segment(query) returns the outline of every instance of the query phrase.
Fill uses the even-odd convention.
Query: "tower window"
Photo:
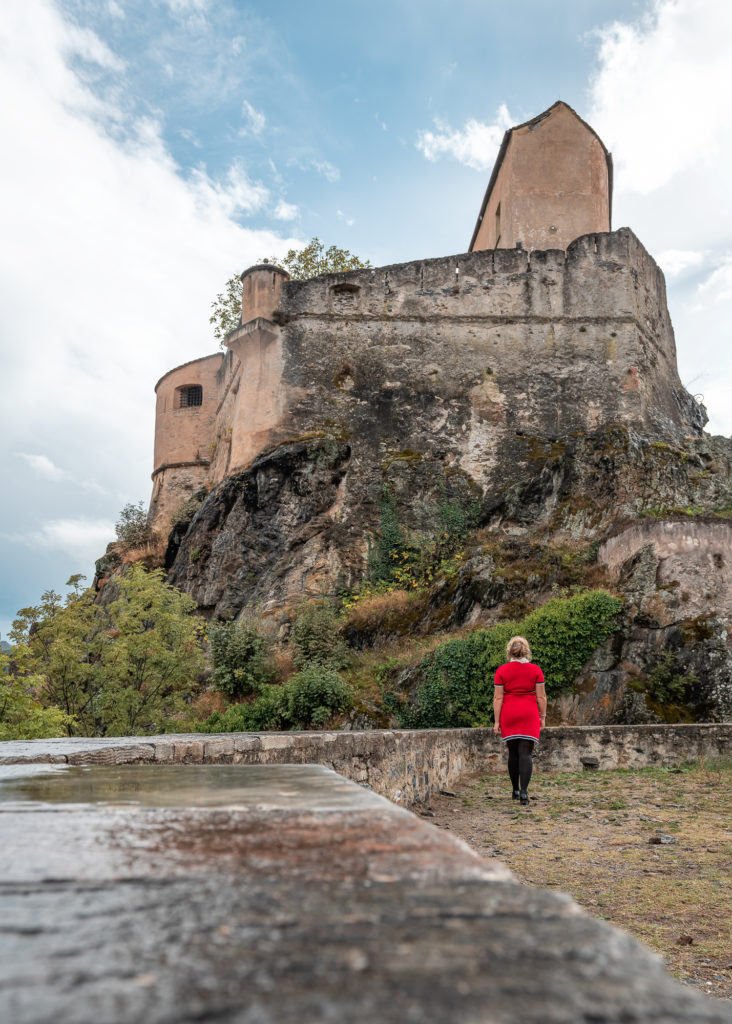
[[[495,244],[497,248],[499,242],[501,238],[501,206],[500,202],[499,202],[495,212],[495,234],[496,240]]]
[[[202,406],[203,393],[201,385],[190,385],[181,387],[177,391],[178,397],[177,408],[186,408]]]

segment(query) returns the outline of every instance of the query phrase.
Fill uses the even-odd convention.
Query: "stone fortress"
[[[574,431],[590,431],[609,424],[641,424],[646,435],[671,439],[700,434],[705,413],[683,389],[677,374],[674,336],[667,309],[663,273],[627,227],[611,233],[612,158],[595,132],[567,105],[559,101],[542,114],[506,132],[467,253],[297,281],[275,265],[253,266],[243,273],[241,326],[225,338],[225,350],[174,368],[158,381],[151,522],[165,531],[173,511],[202,486],[210,487],[250,465],[257,456],[292,438],[346,427],[354,449],[378,441],[386,452],[411,451],[438,457],[443,469],[463,471],[484,494],[494,489],[509,465],[522,460],[520,437],[538,437],[550,442]],[[408,413],[416,407],[421,413],[418,424]]]

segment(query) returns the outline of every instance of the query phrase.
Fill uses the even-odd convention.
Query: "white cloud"
[[[45,523],[38,529],[20,538],[24,543],[62,552],[71,558],[83,562],[92,562],[103,554],[107,544],[115,539],[114,525],[111,521],[81,517],[53,519]]]
[[[11,462],[19,451],[36,477],[0,509],[0,531],[14,535],[43,508],[49,521],[39,532],[40,543],[80,550],[79,532],[73,524],[86,523],[89,533],[85,554],[99,556],[109,538],[109,524],[123,503],[150,496],[155,381],[170,368],[216,349],[208,325],[209,304],[233,271],[298,245],[298,239],[242,225],[242,218],[267,206],[270,192],[265,184],[251,179],[243,162],[235,164],[218,180],[203,166],[187,177],[174,162],[154,119],[131,120],[127,105],[99,97],[83,73],[93,56],[119,88],[127,86],[117,57],[66,22],[52,0],[5,0],[0,25],[0,94],[16,98],[0,106],[3,158],[0,162],[0,220],[4,229],[0,252],[0,344],[4,401],[0,405],[0,457]],[[71,486],[60,487],[60,472]],[[86,63],[77,63],[83,49]]]
[[[328,181],[335,184],[340,178],[340,170],[328,161],[324,161],[312,160],[312,167]]]
[[[657,254],[656,259],[666,275],[676,276],[691,268],[700,266],[703,262],[707,253],[704,251],[669,249]]]
[[[202,216],[206,218],[231,218],[241,214],[251,214],[261,209],[269,199],[269,190],[260,184],[251,182],[242,163],[236,161],[229,169],[224,181],[217,181],[210,178],[204,167],[195,169],[191,177],[191,194]]]
[[[66,471],[57,466],[51,459],[42,454],[31,454],[19,452],[15,454],[24,460],[31,468],[36,473],[43,478],[54,481],[68,479],[69,475]]]
[[[87,28],[76,26],[70,26],[67,31],[65,48],[66,52],[108,71],[123,71],[125,67],[124,61],[114,54],[109,48],[94,32]]]
[[[241,129],[239,134],[244,135],[249,134],[257,136],[261,134],[266,124],[266,118],[264,114],[256,109],[245,99],[242,105],[242,117],[245,122],[245,126]]]
[[[202,14],[208,9],[210,0],[161,0],[175,16],[184,16],[194,14]]]
[[[502,104],[499,108],[495,119],[490,125],[473,119],[468,120],[463,129],[454,129],[448,124],[435,118],[436,131],[421,131],[418,136],[417,147],[427,159],[434,162],[444,155],[448,155],[471,168],[482,171],[490,169],[494,163],[505,131],[516,123],[510,114],[506,105]]]
[[[696,389],[705,393],[712,432],[732,433],[732,328],[732,268],[729,255],[732,250],[732,205],[729,201],[729,169],[732,165],[732,90],[729,85],[732,62],[732,6],[724,0],[653,0],[647,14],[630,23],[613,23],[598,31],[598,70],[590,85],[588,119],[612,152],[616,171],[612,225],[629,224],[668,274],[669,306],[674,323],[681,379],[698,381]]]
[[[600,69],[591,86],[593,123],[615,155],[618,189],[647,194],[664,185],[685,170],[703,165],[712,170],[714,163],[727,154],[723,138],[732,114],[732,90],[730,86],[730,40],[732,36],[732,6],[724,0],[654,0],[650,11],[634,24],[613,23],[598,33],[600,40]]]
[[[114,0],[108,0],[107,5],[107,9],[110,16],[117,19],[125,19],[125,14],[124,9]]]
[[[338,219],[345,223],[349,227],[353,226],[355,222],[353,218],[347,217],[339,208],[336,212]]]
[[[179,129],[177,133],[196,148],[201,149],[201,143],[195,133],[190,129]]]
[[[701,282],[698,288],[698,295],[703,298],[715,302],[722,302],[732,299],[732,256],[727,255],[722,264],[713,271],[705,281]]]
[[[300,213],[298,206],[294,204],[289,203],[282,199],[280,199],[275,207],[274,214],[275,219],[286,221],[294,220],[299,217]]]

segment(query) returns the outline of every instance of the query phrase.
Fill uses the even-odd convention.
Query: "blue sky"
[[[209,302],[232,273],[316,235],[380,264],[465,251],[503,131],[563,98],[594,126],[613,153],[617,170],[613,226],[630,225],[666,272],[682,380],[708,403],[712,432],[731,433],[732,211],[728,198],[732,143],[732,6],[722,0],[565,0],[560,4],[529,0],[521,5],[481,0],[375,0],[370,3],[196,0],[5,0],[0,11],[0,125],[5,151],[0,166],[0,204],[4,241],[0,255],[0,342],[3,354],[0,466],[6,486],[0,509],[0,631],[4,636],[15,611],[77,571],[92,573],[92,559],[103,552],[122,504],[149,498],[155,382],[166,369],[214,349],[208,324]]]

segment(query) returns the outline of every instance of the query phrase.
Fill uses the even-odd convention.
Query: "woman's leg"
[[[518,772],[520,783],[520,789],[523,793],[527,790],[532,775],[533,765],[532,753],[534,745],[534,741],[527,739],[520,739],[516,741],[517,745],[517,751],[516,756],[518,764]]]
[[[517,739],[509,739],[506,744],[508,749],[508,770],[514,792],[519,790],[520,773],[519,764],[519,744],[521,741]]]

